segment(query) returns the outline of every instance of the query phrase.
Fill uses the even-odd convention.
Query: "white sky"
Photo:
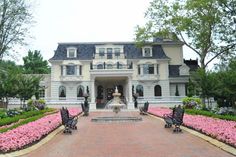
[[[134,31],[136,26],[145,24],[144,14],[148,7],[151,0],[35,0],[36,2],[34,11],[35,21],[36,21],[35,26],[31,28],[31,35],[33,38],[27,41],[29,45],[20,50],[20,59],[18,63],[22,64],[23,62],[21,58],[27,54],[28,49],[35,50],[40,50],[44,58],[48,60],[52,57],[56,48],[58,42],[86,42],[109,41],[134,41]],[[197,56],[189,49],[184,48],[184,59],[196,59]]]

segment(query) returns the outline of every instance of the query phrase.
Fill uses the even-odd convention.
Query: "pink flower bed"
[[[184,117],[183,121],[185,126],[192,128],[203,133],[233,146],[236,147],[236,122],[234,121],[230,121],[213,118],[199,115],[191,115],[185,114]],[[166,108],[152,107],[153,108],[149,108],[148,112],[149,112],[160,117],[163,117],[164,114],[168,114],[172,112],[170,109]]]
[[[0,152],[5,152],[15,150],[22,148],[27,145],[39,140],[43,137],[48,134],[61,125],[61,119],[60,112],[54,114],[46,116],[33,122],[20,126],[12,130],[2,133],[0,133]],[[79,109],[72,108],[68,110],[71,115],[77,115],[82,111]]]

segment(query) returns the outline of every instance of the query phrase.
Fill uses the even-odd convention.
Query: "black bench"
[[[139,108],[141,116],[142,115],[147,115],[147,113],[149,105],[148,101],[144,103],[144,106]]]
[[[174,132],[180,132],[182,131],[180,127],[182,124],[183,122],[184,110],[180,105],[176,108],[175,106],[173,109],[173,110],[172,114],[163,115],[165,116],[163,117],[166,123],[165,126],[165,128],[169,128],[173,126],[171,125],[175,125],[175,127],[173,131]]]
[[[63,133],[72,133],[71,129],[76,130],[77,130],[77,126],[76,125],[78,121],[78,117],[76,116],[71,116],[69,113],[68,109],[63,107],[62,106],[62,110],[61,108],[60,110],[62,121],[62,125],[66,126],[65,127],[65,131],[64,129]]]

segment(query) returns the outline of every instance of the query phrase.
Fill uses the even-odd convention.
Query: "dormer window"
[[[68,48],[67,51],[67,57],[70,58],[76,58],[76,48]]]
[[[142,51],[143,57],[152,57],[152,47],[143,47]]]

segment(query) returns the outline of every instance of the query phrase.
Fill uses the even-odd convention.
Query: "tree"
[[[37,50],[33,51],[29,50],[28,53],[29,54],[25,57],[23,57],[24,65],[23,64],[24,69],[24,73],[27,74],[46,74],[50,73],[50,69],[48,65],[48,63],[45,59],[44,61],[43,58],[40,52],[40,51]]]
[[[26,0],[1,0],[0,3],[0,59],[1,61],[4,55],[9,55],[9,50],[14,46],[17,44],[24,44],[24,40],[28,33],[29,27],[29,26],[32,22],[32,16],[30,12],[30,7],[28,3],[26,3]]]
[[[173,40],[180,40],[197,54],[199,55],[200,59],[201,68],[205,69],[210,62],[216,58],[223,56],[227,56],[231,53],[236,50],[236,32],[235,27],[236,21],[232,20],[232,17],[236,15],[235,8],[235,0],[190,0],[173,0],[173,1],[154,0],[146,13],[146,16],[149,20],[145,27],[137,27],[136,32],[136,40],[138,44],[141,44],[153,37],[159,37],[170,38]]]
[[[23,105],[25,105],[25,100],[31,99],[30,98],[34,95],[36,95],[36,97],[38,93],[40,89],[40,88],[39,84],[42,78],[42,76],[30,75],[21,74],[17,79],[18,85],[17,95],[18,95],[21,101],[23,101]]]
[[[0,99],[3,103],[5,100],[6,104],[7,105],[8,105],[9,97],[16,97],[17,95],[17,83],[18,77],[21,71],[19,67],[16,66],[14,62],[10,61],[0,61],[0,95]]]

